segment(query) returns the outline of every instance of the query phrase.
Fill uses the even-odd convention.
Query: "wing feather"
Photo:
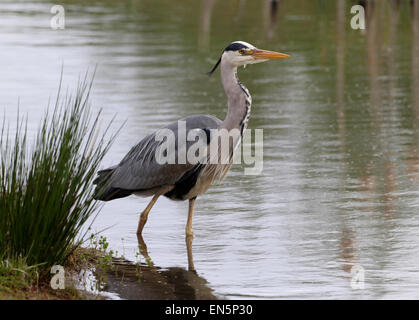
[[[110,187],[128,190],[145,190],[165,185],[172,185],[181,179],[184,174],[193,169],[197,164],[188,163],[184,164],[159,164],[156,160],[156,151],[163,142],[156,140],[156,132],[147,136],[131,149],[114,170],[110,178]],[[221,125],[222,121],[213,116],[207,115],[198,115],[184,118],[179,121],[186,121],[186,135],[190,130],[197,129],[212,129],[217,128]],[[177,159],[179,147],[177,143],[178,135],[178,122],[174,122],[163,128],[172,130],[175,136],[176,141],[175,154]],[[194,142],[189,142],[186,147],[188,151],[188,147]]]

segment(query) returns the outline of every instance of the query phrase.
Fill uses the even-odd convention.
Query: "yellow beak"
[[[273,59],[290,58],[291,56],[287,54],[271,51],[259,49],[255,49],[251,51],[249,55],[256,59]]]

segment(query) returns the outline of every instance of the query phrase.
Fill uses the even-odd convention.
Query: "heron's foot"
[[[138,234],[137,233],[138,247],[139,251],[142,256],[147,260],[145,261],[150,261],[152,264],[151,260],[150,255],[149,257],[147,246],[141,234],[142,233]]]

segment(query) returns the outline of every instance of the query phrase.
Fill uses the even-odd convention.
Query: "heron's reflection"
[[[193,257],[192,244],[193,240],[193,236],[186,236],[186,244],[188,263],[188,271],[192,272],[196,274],[196,271],[194,266]],[[148,261],[149,266],[154,266],[154,264],[148,253],[147,245],[146,244],[141,234],[137,234],[138,243],[139,251],[140,249],[140,254],[144,257],[146,261]]]
[[[196,300],[200,299],[211,300],[218,299],[213,295],[211,287],[209,289],[206,279],[198,275],[195,270],[192,257],[192,237],[186,238],[187,251],[189,270],[179,267],[174,267],[164,268],[155,265],[149,255],[147,246],[142,236],[138,234],[137,238],[141,255],[146,259],[147,264],[134,265],[132,262],[121,259],[112,262],[117,267],[108,273],[105,290],[118,293],[121,298],[125,299],[134,300],[138,299],[143,300],[149,300],[156,299],[160,300],[169,299],[181,300],[185,299],[192,300]]]

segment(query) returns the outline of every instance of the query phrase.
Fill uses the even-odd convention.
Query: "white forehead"
[[[246,46],[251,49],[255,49],[256,47],[249,43],[242,41],[235,41],[232,43],[236,43],[241,44],[245,46]]]

